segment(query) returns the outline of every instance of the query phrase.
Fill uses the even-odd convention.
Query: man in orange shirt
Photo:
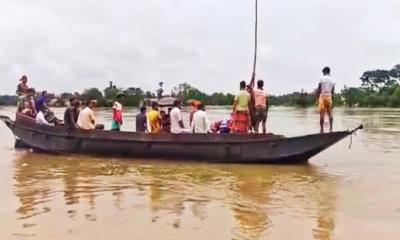
[[[266,91],[264,89],[264,84],[263,80],[258,80],[257,83],[257,89],[253,90],[255,101],[255,130],[258,134],[260,123],[262,123],[262,127],[264,135],[266,132],[266,124],[268,112],[268,95]]]

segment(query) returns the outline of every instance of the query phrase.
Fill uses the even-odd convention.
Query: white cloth
[[[42,111],[39,111],[36,116],[36,123],[42,125],[46,125],[51,126],[54,125],[50,123],[46,120],[44,115]]]
[[[192,124],[191,128],[193,133],[208,133],[209,129],[209,122],[207,118],[207,114],[206,112],[202,110],[199,110],[194,113],[193,118]]]
[[[85,107],[79,114],[77,123],[79,127],[86,130],[90,130],[95,129],[95,120],[94,113],[89,107]]]
[[[320,82],[321,86],[321,95],[326,96],[331,96],[331,93],[335,85],[335,84],[331,76],[330,75],[326,75],[322,77]]]
[[[181,110],[177,107],[175,107],[170,111],[171,125],[171,133],[176,134],[186,133],[190,133],[190,130],[182,128],[179,123],[181,121],[183,121]]]
[[[121,106],[123,105],[118,102],[116,100],[113,105],[113,109],[115,109],[119,111],[123,111],[122,110],[123,107]]]

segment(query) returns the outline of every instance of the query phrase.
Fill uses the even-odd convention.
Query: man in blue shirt
[[[45,108],[43,109],[48,109],[47,102],[47,91],[43,91],[41,95],[37,101],[36,102],[36,109],[40,109]]]

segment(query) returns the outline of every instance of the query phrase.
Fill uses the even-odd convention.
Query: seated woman
[[[31,108],[30,102],[25,100],[26,101],[23,101],[19,107],[19,111],[25,115],[30,117],[34,118],[36,117],[36,113],[34,109]]]
[[[28,95],[21,98],[19,103],[18,104],[18,111],[19,111],[28,116],[35,118],[37,113],[34,100],[35,90],[33,89],[29,89],[28,91]]]

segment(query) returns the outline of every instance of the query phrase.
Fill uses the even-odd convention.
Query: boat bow
[[[0,120],[4,122],[6,125],[6,126],[12,130],[13,130],[14,123],[15,122],[11,120],[8,116],[0,115]]]

